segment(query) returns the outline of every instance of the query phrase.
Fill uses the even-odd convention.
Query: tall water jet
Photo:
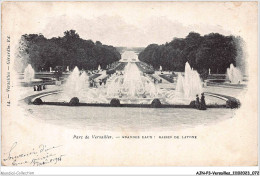
[[[83,72],[82,72],[79,78],[79,83],[80,89],[82,89],[86,87],[89,87],[89,77],[86,73],[85,71]]]
[[[230,63],[230,68],[227,68],[227,77],[231,83],[236,84],[237,84],[241,83],[243,76],[242,78],[242,74],[241,71],[237,68],[233,66],[235,65],[231,64]]]
[[[176,87],[176,91],[181,92],[183,92],[184,91],[183,86],[184,78],[181,73],[178,73],[177,82]]]
[[[121,79],[122,78],[118,77],[114,79],[113,79],[109,85],[108,84],[107,91],[107,95],[112,96],[116,96],[120,93],[121,85]]]
[[[98,69],[99,70],[101,70],[101,66],[99,64]]]
[[[146,77],[143,77],[144,84],[144,88],[145,92],[149,94],[151,98],[152,97],[157,97],[158,95],[158,90],[154,83]]]
[[[32,82],[34,80],[35,72],[30,63],[25,69],[24,72],[24,82]]]
[[[78,68],[79,67],[75,67],[73,71],[71,73],[67,79],[65,84],[64,87],[64,92],[67,93],[75,93],[73,92],[77,93],[79,90],[79,82],[80,72]]]
[[[85,94],[84,90],[85,92],[87,87],[88,89],[89,85],[88,80],[89,78],[85,72],[84,72],[80,74],[78,67],[75,67],[74,69],[67,79],[63,89],[63,93],[67,95],[68,96],[81,96],[84,92]]]
[[[144,93],[144,86],[141,77],[140,72],[135,63],[128,63],[125,69],[125,71],[123,79],[123,88],[128,89],[128,93],[127,94],[132,97],[139,93],[139,94]]]
[[[198,94],[202,93],[202,85],[201,80],[197,71],[193,70],[190,66],[188,62],[186,62],[185,67],[185,73],[184,78],[180,73],[178,76],[176,88],[176,91],[182,92],[186,98],[193,98]]]

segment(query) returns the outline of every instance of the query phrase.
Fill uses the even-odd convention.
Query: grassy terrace
[[[115,67],[109,69],[109,71],[108,69],[106,73],[108,74],[112,74],[116,72],[116,70],[123,70],[127,63],[123,62],[119,62]]]
[[[161,77],[168,81],[168,82],[173,83],[174,83],[174,79],[173,81],[174,75],[172,74],[160,74],[162,75],[158,75]]]
[[[89,79],[94,79],[100,76],[102,74],[94,74],[90,76],[89,75]]]
[[[154,70],[153,67],[152,67],[147,64],[143,62],[136,62],[136,64],[141,71],[148,74],[154,74]]]

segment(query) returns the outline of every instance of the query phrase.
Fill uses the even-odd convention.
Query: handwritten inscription
[[[5,153],[6,157],[4,158],[3,159],[4,162],[12,162],[10,163],[14,166],[28,165],[35,166],[41,166],[49,164],[57,164],[57,163],[62,161],[62,160],[65,155],[61,154],[57,154],[58,151],[56,149],[62,146],[53,146],[49,147],[45,145],[42,144],[35,148],[34,148],[28,152],[21,153],[17,154],[12,154],[15,153],[15,148],[17,148],[18,143],[16,142],[14,142],[8,153]]]

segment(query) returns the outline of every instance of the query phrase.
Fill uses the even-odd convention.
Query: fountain
[[[139,96],[148,97],[156,97],[158,92],[156,86],[145,76],[141,76],[141,73],[135,63],[133,63],[129,62],[126,66],[124,70],[124,74],[120,76],[115,78],[108,86],[107,93],[107,95],[112,96],[116,96],[123,97],[129,99],[135,99],[141,97]]]
[[[100,71],[101,70],[101,66],[99,65],[98,67],[98,71]]]
[[[67,79],[62,91],[54,94],[42,97],[43,102],[52,102],[63,105],[66,104],[71,105],[75,104],[75,106],[80,104],[84,106],[96,106],[137,107],[184,107],[191,108],[191,101],[195,100],[196,94],[202,94],[202,84],[198,72],[191,68],[188,62],[185,65],[185,70],[184,74],[179,74],[175,90],[172,88],[161,88],[159,84],[154,84],[154,76],[142,73],[137,66],[135,62],[131,61],[132,56],[131,52],[125,51],[128,52],[122,55],[130,57],[128,58],[122,58],[128,61],[123,71],[117,72],[111,75],[106,81],[106,86],[99,85],[96,87],[89,87],[89,78],[85,72],[80,73],[79,69],[76,66]],[[207,97],[207,103],[216,105],[217,98],[213,96],[213,98]],[[221,99],[222,104],[228,98],[225,97]]]
[[[88,79],[89,79],[86,73],[84,72],[83,72],[80,74],[78,67],[75,67],[71,74],[70,75],[67,79],[67,80],[63,88],[63,94],[65,94],[65,98],[69,97],[69,98],[81,96],[89,87]]]
[[[125,73],[123,79],[123,86],[122,84],[123,90],[124,90],[128,91],[126,92],[128,96],[133,97],[139,93],[141,94],[144,93],[144,86],[141,78],[140,73],[136,65],[132,63],[128,63],[125,69]]]
[[[183,77],[180,73],[178,76],[176,88],[176,91],[181,92],[183,93],[186,98],[193,98],[198,94],[202,93],[202,85],[198,72],[192,69],[189,64],[190,63],[186,62],[185,67],[185,74]]]
[[[240,84],[242,80],[243,76],[242,78],[242,74],[241,71],[237,68],[233,66],[235,65],[231,64],[230,63],[230,68],[227,68],[227,77],[232,84]]]
[[[191,69],[188,63],[186,63],[185,70],[185,76],[179,75],[177,83],[176,90],[160,90],[147,75],[143,74],[137,67],[136,63],[132,62],[128,62],[125,68],[122,72],[122,74],[115,74],[110,77],[107,81],[107,87],[89,88],[88,77],[84,71],[81,75],[79,70],[76,66],[73,71],[67,80],[63,90],[63,95],[61,99],[67,102],[74,97],[78,97],[81,102],[94,103],[109,103],[113,99],[118,99],[121,103],[132,104],[149,104],[154,98],[160,99],[163,103],[170,104],[174,103],[187,104],[189,103],[191,99],[194,99],[195,95],[201,93],[202,91],[201,81],[197,72]]]
[[[28,83],[33,81],[34,80],[35,72],[30,63],[25,69],[24,72],[24,77],[23,81]]]
[[[43,80],[41,79],[35,79],[35,72],[30,63],[25,69],[23,74],[23,78],[20,82],[21,85],[25,87],[32,86],[39,83],[43,82]]]
[[[182,74],[180,73],[178,73],[177,81],[176,86],[176,90],[179,92],[183,92],[184,88],[183,87],[184,78]]]

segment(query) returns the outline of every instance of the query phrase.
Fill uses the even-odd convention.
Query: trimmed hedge
[[[155,73],[154,69],[147,64],[143,62],[136,62],[136,64],[141,71],[147,74],[154,74]],[[143,67],[144,65],[145,67],[146,68]]]
[[[239,108],[240,106],[240,101],[236,99],[230,99],[226,101],[226,107],[229,108],[233,109],[234,108]]]
[[[114,98],[110,101],[110,105],[114,107],[118,107],[122,104],[120,104],[120,100],[115,98]]]
[[[158,75],[171,83],[174,83],[174,79],[173,81],[174,75],[170,74],[161,74],[163,75]]]
[[[193,108],[196,108],[196,103],[195,102],[197,101],[194,100],[190,102],[189,106]]]
[[[44,102],[39,98],[36,98],[33,102],[34,105],[40,105]]]
[[[112,74],[116,72],[116,70],[123,70],[127,63],[124,63],[122,62],[120,63],[116,66],[115,67],[110,69],[106,71],[106,74]]]
[[[159,108],[163,106],[162,105],[159,99],[154,99],[151,104],[151,107],[155,108]]]
[[[71,106],[75,106],[79,105],[79,99],[76,97],[74,97],[70,100],[69,105]]]

